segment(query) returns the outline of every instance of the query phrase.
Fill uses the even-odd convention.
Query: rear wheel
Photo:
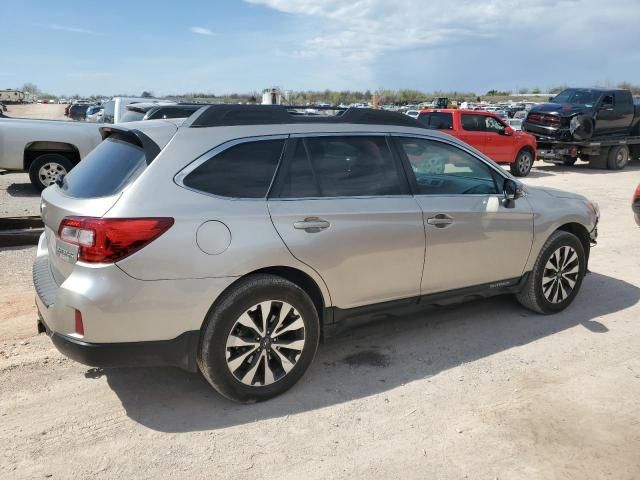
[[[221,297],[208,316],[203,330],[198,355],[198,365],[203,375],[216,390],[229,399],[241,402],[255,402],[269,399],[288,390],[301,378],[314,358],[319,338],[319,322],[316,308],[306,292],[292,282],[273,275],[252,275],[240,281]]]
[[[627,165],[629,161],[630,154],[629,149],[626,145],[619,145],[611,148],[608,154],[607,163],[607,168],[611,170],[620,170],[624,169]]]
[[[577,159],[576,157],[568,156],[570,155],[565,155],[563,159],[563,165],[568,166],[572,166],[576,163]]]
[[[516,297],[521,304],[529,309],[542,314],[552,314],[563,310],[571,304],[579,290],[586,271],[586,256],[583,245],[577,237],[571,233],[563,231],[556,231],[549,238],[541,250],[531,273],[524,288]]]
[[[534,159],[533,154],[530,150],[525,148],[520,151],[517,156],[514,162],[510,164],[510,168],[511,172],[514,176],[523,177],[528,175],[532,167],[533,161]]]
[[[59,175],[66,175],[73,167],[73,163],[67,158],[62,155],[49,153],[41,155],[34,159],[29,168],[29,175],[31,183],[40,191],[53,184]]]

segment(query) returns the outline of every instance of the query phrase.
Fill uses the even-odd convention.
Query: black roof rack
[[[395,112],[365,108],[326,107],[275,105],[224,105],[212,105],[206,108],[190,122],[190,127],[206,127],[256,125],[283,124],[323,123],[328,124],[338,123],[403,126],[407,127],[426,128],[423,124],[409,116]],[[329,110],[338,111],[337,115],[308,115],[300,114],[300,110],[306,111],[321,110]]]

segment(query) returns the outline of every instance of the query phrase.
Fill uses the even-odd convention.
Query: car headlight
[[[600,210],[599,205],[598,203],[594,201],[586,200],[585,203],[590,210],[593,211],[597,222],[600,218]]]

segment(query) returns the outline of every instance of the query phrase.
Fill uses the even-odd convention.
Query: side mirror
[[[506,136],[511,136],[514,134],[514,130],[512,127],[508,126],[502,131],[502,134]]]
[[[513,180],[509,178],[505,180],[503,187],[504,203],[507,208],[513,208],[515,200],[523,196],[522,186]]]

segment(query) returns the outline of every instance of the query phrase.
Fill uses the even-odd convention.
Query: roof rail
[[[209,106],[200,110],[202,112],[190,121],[188,126],[194,128],[229,126],[282,124],[323,123],[329,124],[336,123],[386,125],[426,128],[423,124],[408,116],[395,112],[365,108],[321,107],[303,106],[269,105],[233,105],[224,104]],[[298,110],[332,110],[340,112],[336,115],[301,115]]]

